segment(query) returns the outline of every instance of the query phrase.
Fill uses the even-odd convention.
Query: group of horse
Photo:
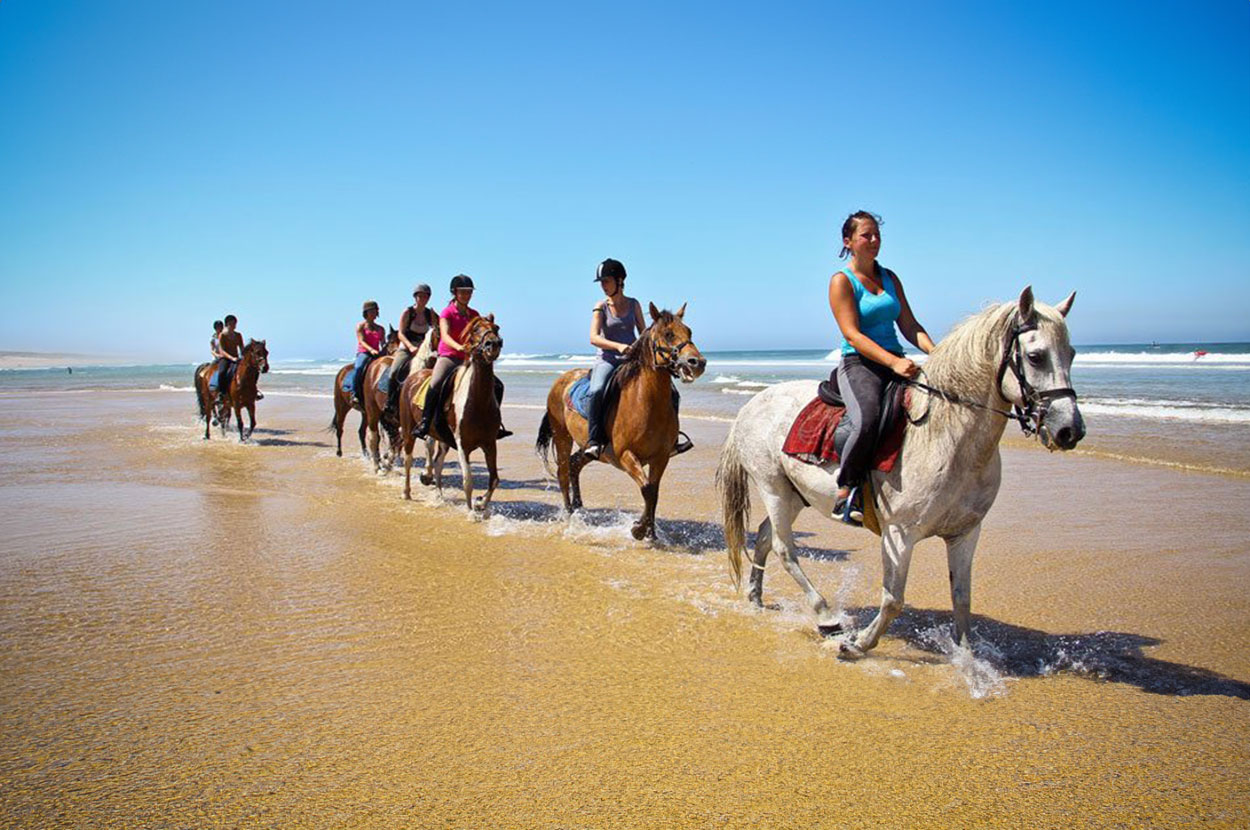
[[[841,618],[804,574],[794,545],[793,521],[805,506],[829,515],[833,508],[838,467],[805,463],[781,449],[800,411],[818,395],[816,381],[778,383],[755,396],[739,411],[722,446],[716,478],[732,578],[740,585],[750,512],[749,483],[754,483],[766,515],[755,532],[748,599],[762,606],[764,566],[773,551],[806,596],[822,635],[840,635],[841,654],[855,658],[872,648],[902,609],[912,549],[920,540],[937,536],[946,542],[957,643],[967,645],[971,631],[971,565],[983,519],[996,498],[1002,476],[998,444],[1010,419],[1052,451],[1073,449],[1085,433],[1069,374],[1074,355],[1065,321],[1075,295],[1052,307],[1035,301],[1027,286],[1016,301],[992,306],[961,323],[933,350],[904,407],[907,421],[898,461],[890,470],[870,472],[866,496],[880,532],[883,573],[882,601],[874,621],[858,632],[844,632]],[[640,488],[644,511],[630,530],[635,539],[655,540],[659,488],[679,431],[671,394],[672,381],[692,382],[707,368],[684,319],[685,308],[664,312],[650,305],[651,323],[629,350],[613,381],[618,389],[605,413],[610,446],[599,459],[626,472]],[[457,450],[467,510],[472,517],[486,515],[498,480],[496,443],[501,418],[494,388],[494,364],[504,345],[493,317],[475,318],[463,336],[468,359],[456,372],[428,438],[422,483],[441,489],[443,461],[451,448]],[[399,343],[395,332],[364,373],[363,406],[342,389],[349,363],[334,378],[335,429],[341,457],[344,420],[351,409],[362,410],[360,445],[378,470],[391,467],[402,447],[405,471],[404,498],[410,498],[415,426],[421,421],[437,332],[431,330],[401,388],[398,408],[388,407],[388,393],[378,383]],[[549,470],[553,448],[564,508],[571,513],[582,507],[579,477],[588,460],[581,450],[588,441],[588,425],[569,400],[568,389],[588,371],[578,368],[561,373],[550,389],[535,448]],[[480,448],[489,474],[487,492],[475,502],[469,456]],[[241,364],[229,392],[236,414],[255,382]],[[389,451],[384,459],[380,452],[381,431],[388,435]],[[213,402],[201,391],[201,412]]]

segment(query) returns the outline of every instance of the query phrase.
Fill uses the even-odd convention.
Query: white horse
[[[872,493],[882,532],[883,586],[881,609],[871,624],[852,638],[848,633],[840,643],[842,655],[856,658],[877,644],[881,635],[902,610],[911,552],[918,541],[935,535],[946,540],[956,638],[964,646],[970,638],[971,563],[983,520],[999,491],[1001,466],[998,446],[1008,417],[1017,418],[1027,433],[1035,431],[1048,449],[1073,449],[1086,432],[1069,379],[1073,355],[1065,319],[1075,293],[1053,308],[1034,301],[1031,287],[1026,287],[1017,302],[994,306],[961,323],[935,348],[924,367],[925,382],[946,397],[914,388],[900,458],[890,473],[871,472]],[[756,484],[768,516],[757,528],[749,599],[761,605],[764,566],[770,551],[776,551],[814,610],[822,635],[840,633],[839,618],[805,575],[795,555],[791,523],[806,505],[830,516],[835,500],[837,468],[806,464],[781,452],[787,433],[801,409],[817,395],[816,381],[796,381],[775,385],[758,394],[741,409],[726,438],[717,473],[731,570],[736,587],[740,583],[749,507],[748,478]],[[1014,414],[1000,409],[1005,403],[1014,406]]]

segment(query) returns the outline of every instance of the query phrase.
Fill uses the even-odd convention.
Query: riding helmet
[[[380,310],[377,302],[373,300],[366,300],[362,307],[362,315],[371,310],[376,311]]]
[[[414,296],[421,293],[432,294],[431,288],[428,284],[420,283],[414,287],[413,292]]]
[[[611,258],[607,258],[597,266],[595,282],[599,282],[606,278],[611,278],[619,280],[623,280],[627,277],[625,266],[619,261]]]
[[[450,290],[453,294],[457,289],[472,289],[475,287],[472,279],[468,275],[460,274],[452,278],[450,285]]]

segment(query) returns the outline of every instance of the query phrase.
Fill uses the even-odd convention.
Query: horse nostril
[[[1055,435],[1056,444],[1064,448],[1070,448],[1076,445],[1073,439],[1073,430],[1069,427],[1065,426],[1058,431]]]

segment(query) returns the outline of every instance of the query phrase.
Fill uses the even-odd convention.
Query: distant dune
[[[23,369],[56,368],[90,365],[105,365],[118,364],[126,362],[123,358],[107,355],[93,355],[78,353],[61,353],[0,350],[0,369]]]

